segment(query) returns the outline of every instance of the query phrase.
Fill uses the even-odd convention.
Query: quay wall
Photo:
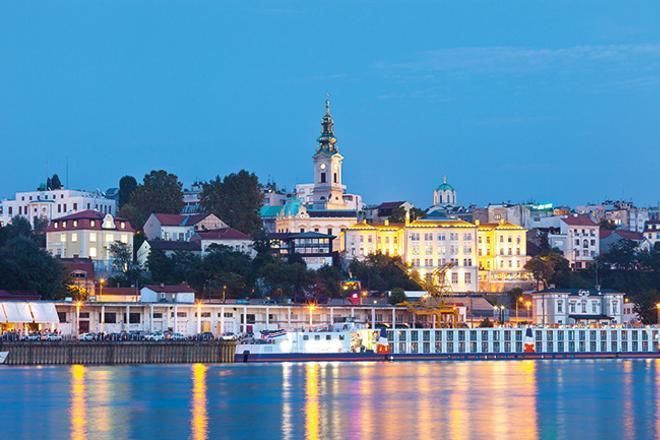
[[[234,362],[236,342],[228,341],[136,342],[97,342],[64,341],[60,342],[0,342],[0,351],[9,351],[5,365],[68,365],[72,364],[95,365],[108,365],[170,363],[229,363]]]

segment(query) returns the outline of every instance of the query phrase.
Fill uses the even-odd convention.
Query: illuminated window
[[[77,242],[77,233],[72,233],[71,236],[71,241],[73,242]]]
[[[91,258],[93,258],[97,257],[97,249],[94,247],[90,247],[89,250],[89,254]]]
[[[93,227],[95,227],[95,220],[91,220],[90,222],[90,226]]]
[[[60,234],[60,241],[62,242],[66,242],[66,234]]]
[[[122,234],[121,237],[121,242],[127,244],[128,242],[128,238],[127,234]]]
[[[58,222],[54,222],[54,228],[57,229],[58,227]]]
[[[77,220],[74,220],[73,223],[73,227],[77,227],[78,225],[78,224]]]
[[[114,240],[114,235],[112,234],[106,234],[106,242],[113,242]]]
[[[97,241],[97,237],[96,233],[90,233],[90,242],[95,242]]]
[[[120,228],[123,229],[125,229],[125,222],[122,221],[120,224]]]

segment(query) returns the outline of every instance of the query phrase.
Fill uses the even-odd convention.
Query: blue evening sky
[[[153,168],[164,168],[178,174],[185,184],[245,168],[287,187],[312,180],[311,163],[326,91],[331,92],[338,142],[345,159],[344,178],[350,192],[362,194],[367,202],[408,199],[422,206],[431,205],[433,188],[445,174],[458,190],[459,203],[536,200],[572,204],[624,197],[645,206],[660,200],[660,8],[657,2],[547,1],[259,1],[42,1],[5,0],[0,5],[0,196],[35,188],[48,172],[65,176],[65,157],[69,157],[69,186],[88,189],[113,187],[124,173],[140,177]]]

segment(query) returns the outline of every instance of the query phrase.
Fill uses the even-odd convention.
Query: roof
[[[153,215],[156,217],[162,226],[194,226],[208,217],[213,214],[174,214],[154,213]]]
[[[308,215],[313,218],[331,217],[342,218],[355,218],[358,216],[354,210],[308,210]]]
[[[134,287],[104,287],[102,293],[103,296],[110,295],[108,296],[117,295],[137,295],[137,293]]]
[[[260,208],[259,215],[262,217],[275,217],[279,214],[283,207],[284,206],[263,206]]]
[[[79,271],[85,271],[93,276],[95,271],[93,261],[89,258],[60,258],[59,260],[68,272]]]
[[[560,219],[568,225],[573,226],[599,226],[587,216],[583,215],[578,215],[576,216],[569,216]]]
[[[163,240],[159,239],[153,240],[147,240],[149,245],[152,250],[173,251],[188,251],[193,252],[202,250],[201,249],[199,242],[176,241]]]
[[[611,320],[614,318],[607,315],[601,314],[569,314],[569,318],[576,320]]]
[[[537,292],[533,292],[533,294],[556,293],[567,293],[571,296],[580,296],[580,294],[585,292],[589,295],[594,296],[599,296],[603,294],[614,293],[623,293],[613,289],[602,289],[598,290],[594,289],[563,288],[549,288]]]
[[[220,229],[212,230],[198,231],[197,234],[202,240],[251,240],[250,236],[242,232],[229,227]]]
[[[42,295],[37,293],[33,291],[21,290],[8,290],[0,289],[0,300],[20,300],[24,301],[41,300]]]
[[[169,293],[196,292],[191,287],[184,283],[177,285],[166,285],[162,284],[158,285],[159,284],[148,285],[144,286],[144,287],[156,292],[161,293]]]
[[[102,224],[106,216],[111,216],[114,222],[116,230],[128,232],[134,232],[134,229],[128,220],[120,217],[115,217],[110,214],[105,214],[98,211],[90,210],[83,211],[54,219],[49,222],[46,232],[55,232],[65,230],[102,230]],[[96,221],[93,226],[91,221]]]
[[[389,202],[384,202],[380,204],[377,208],[380,209],[388,209],[400,207],[406,203],[406,201],[391,201]]]
[[[479,229],[489,229],[510,230],[524,230],[525,228],[519,225],[514,224],[509,222],[503,222],[501,223],[483,223],[478,225]]]
[[[418,219],[409,224],[409,228],[413,228],[418,227],[422,228],[441,227],[473,228],[477,227],[473,224],[460,219]]]
[[[301,238],[335,238],[335,236],[330,234],[325,234],[309,231],[311,232],[297,233],[293,233],[289,232],[283,233],[270,233],[266,235],[267,239],[274,240],[279,240],[286,241]]]

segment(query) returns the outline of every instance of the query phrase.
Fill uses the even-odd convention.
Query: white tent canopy
[[[4,312],[4,317],[6,323],[33,323],[33,318],[29,306],[27,302],[2,302],[0,305]]]
[[[33,302],[28,304],[32,312],[33,322],[38,323],[59,323],[59,318],[56,310],[54,304],[50,303],[35,303]]]

